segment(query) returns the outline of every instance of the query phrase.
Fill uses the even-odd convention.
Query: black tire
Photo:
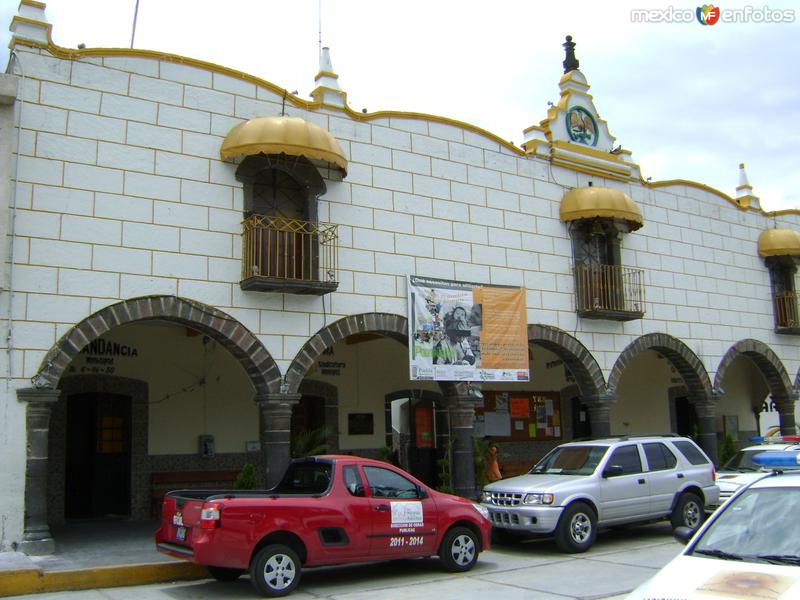
[[[698,495],[690,492],[685,492],[679,497],[672,512],[670,519],[673,529],[683,526],[695,531],[703,522],[705,515],[704,503]]]
[[[480,547],[480,541],[473,531],[465,527],[457,527],[450,528],[445,535],[442,541],[439,553],[440,560],[445,569],[452,572],[463,572],[469,570],[476,564]]]
[[[586,504],[582,502],[576,502],[566,507],[558,523],[555,533],[555,541],[559,550],[566,553],[579,553],[587,551],[594,543],[597,535],[597,518],[593,510]]]
[[[284,596],[290,593],[298,586],[301,575],[301,564],[297,555],[290,547],[279,544],[273,544],[263,548],[255,555],[250,568],[251,582],[258,593],[265,597],[277,597]]]
[[[229,582],[234,581],[240,577],[245,571],[244,569],[229,568],[213,566],[207,566],[207,569],[212,577],[217,580],[223,582]]]

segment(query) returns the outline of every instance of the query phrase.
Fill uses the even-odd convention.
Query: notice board
[[[561,401],[559,392],[514,392],[483,391],[484,400],[483,405],[476,407],[476,434],[480,436],[489,436],[498,441],[537,441],[558,440],[562,439],[561,414]]]

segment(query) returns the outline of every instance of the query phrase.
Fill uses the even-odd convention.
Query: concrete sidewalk
[[[481,556],[475,569],[465,574],[453,574],[442,571],[437,561],[384,561],[377,570],[374,564],[325,567],[304,571],[302,586],[292,595],[298,599],[343,598],[350,600],[397,600],[399,590],[425,600],[457,597],[465,599],[482,598],[500,593],[511,600],[547,599],[620,600],[680,552],[681,546],[672,537],[669,522],[601,532],[594,547],[584,554],[565,554],[558,552],[552,539],[531,540],[510,546],[496,546]],[[0,597],[49,592],[41,600],[84,600],[98,598],[175,598],[176,589],[184,590],[187,597],[228,598],[254,597],[247,576],[232,584],[223,584],[209,579],[205,568],[159,554],[154,547],[153,536],[157,522],[137,523],[121,521],[75,524],[54,532],[56,554],[46,557],[30,557],[17,553],[0,553]],[[97,590],[103,588],[119,588],[112,593],[85,591],[76,596],[68,590]],[[142,588],[145,584],[161,584]]]
[[[136,522],[117,520],[104,520],[72,523],[52,531],[56,544],[56,553],[50,556],[32,557],[16,552],[0,553],[0,597],[35,593],[137,585],[169,581],[197,579],[208,577],[207,571],[203,567],[162,555],[155,550],[153,535],[158,526],[158,521]]]

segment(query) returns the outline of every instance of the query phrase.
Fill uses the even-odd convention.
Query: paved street
[[[465,574],[452,574],[441,571],[437,560],[414,560],[343,567],[314,569],[304,572],[299,588],[290,598],[298,600],[319,599],[342,600],[388,600],[413,598],[417,600],[444,600],[454,598],[461,600],[495,598],[505,600],[618,600],[653,574],[680,551],[681,546],[673,540],[667,522],[602,532],[595,546],[585,554],[567,555],[557,552],[552,540],[529,541],[511,546],[497,546],[482,555],[476,568]],[[182,600],[202,599],[207,600],[258,598],[246,576],[233,583],[221,583],[211,580],[42,594],[11,597],[32,600],[155,600],[159,599]]]

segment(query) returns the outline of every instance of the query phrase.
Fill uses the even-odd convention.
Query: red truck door
[[[374,466],[364,466],[363,470],[369,486],[372,521],[371,552],[372,556],[389,557],[400,555],[414,555],[427,556],[435,553],[438,518],[435,502],[427,495],[427,491],[416,483],[391,469]]]

